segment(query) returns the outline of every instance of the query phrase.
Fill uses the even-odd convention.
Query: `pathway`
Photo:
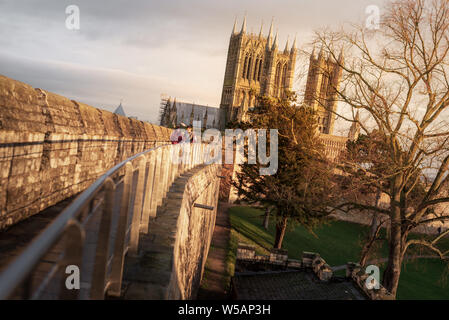
[[[216,223],[208,256],[203,277],[197,298],[199,300],[221,300],[228,299],[229,294],[228,290],[226,263],[226,259],[228,252],[228,248],[230,237],[230,223],[228,210],[230,206],[228,203],[220,202],[218,206]]]

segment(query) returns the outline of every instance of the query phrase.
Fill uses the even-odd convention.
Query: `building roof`
[[[126,116],[126,115],[122,106],[122,103],[119,104],[119,105],[114,112],[114,113],[122,116]]]
[[[202,122],[207,111],[207,127],[217,126],[219,122],[220,112],[219,108],[183,102],[176,99],[177,120],[178,124],[182,122],[183,123],[190,124],[190,119],[193,108],[193,120],[198,120]]]
[[[365,296],[357,289],[352,281],[344,279],[334,279],[328,282],[319,280],[312,272],[302,271],[271,271],[269,272],[253,272],[236,274],[233,279],[233,288],[236,299],[241,300],[366,300]]]

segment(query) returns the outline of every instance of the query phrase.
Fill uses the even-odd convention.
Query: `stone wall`
[[[121,116],[83,104],[41,89],[35,89],[28,85],[0,75],[0,231],[52,205],[85,189],[102,174],[119,162],[137,153],[169,140],[169,129]]]
[[[325,149],[325,153],[328,158],[332,161],[338,161],[339,158],[342,152],[346,149],[346,145],[348,140],[348,138],[340,136],[331,135],[325,134],[320,134],[319,138],[324,145]]]
[[[379,288],[377,290],[374,286],[375,284],[372,279],[371,282],[372,288],[369,288],[366,283],[369,276],[369,274],[365,273],[362,269],[358,263],[348,262],[346,266],[346,277],[352,279],[353,281],[366,296],[371,300],[395,300],[395,297],[384,288],[380,283],[378,284]]]
[[[373,220],[373,212],[362,212],[354,210],[348,213],[341,211],[337,211],[329,216],[338,220],[349,222],[366,225],[371,225]],[[449,229],[449,222],[443,223],[439,222],[435,222],[417,226],[411,230],[416,233],[436,235],[448,229]],[[381,221],[387,220],[384,224],[387,231],[390,227],[390,220],[388,215],[379,213],[378,216]],[[436,218],[430,215],[426,218]],[[441,229],[439,232],[439,227]]]
[[[137,257],[127,257],[125,264],[125,272],[124,281],[128,284],[124,295],[124,299],[195,299],[197,294],[208,253],[215,224],[219,192],[221,166],[216,164],[205,166],[200,166],[180,176],[172,185],[162,206],[158,208],[156,218],[151,222],[148,234],[142,234],[139,243],[139,252]],[[212,206],[212,210],[197,207],[193,204]]]

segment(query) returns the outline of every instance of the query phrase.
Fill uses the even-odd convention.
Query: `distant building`
[[[180,101],[175,98],[162,98],[161,102],[160,119],[160,125],[162,126],[174,128],[182,123],[186,125],[193,125],[193,121],[200,121],[202,128],[206,129],[213,128],[220,128],[220,109],[213,107],[184,102]]]
[[[121,101],[119,105],[115,110],[114,113],[122,116],[126,116],[126,115],[122,106],[122,105]]]
[[[120,102],[119,106],[115,109],[114,114],[118,114],[118,115],[127,117],[129,118],[132,119],[138,120],[138,117],[136,116],[130,116],[128,117],[125,112],[124,113],[124,109],[122,105],[122,102]]]

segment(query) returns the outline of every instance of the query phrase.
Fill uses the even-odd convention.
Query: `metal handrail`
[[[73,264],[77,261],[82,264],[86,226],[80,220],[83,213],[93,205],[89,206],[102,191],[103,193],[103,208],[97,237],[94,267],[91,277],[98,277],[90,281],[91,290],[87,297],[97,299],[104,298],[105,293],[116,296],[120,295],[124,255],[129,250],[130,254],[137,254],[139,232],[147,232],[151,213],[155,215],[156,207],[160,205],[169,187],[176,177],[202,162],[203,144],[180,144],[159,146],[139,153],[119,163],[105,173],[94,182],[83,192],[40,234],[31,243],[0,275],[0,299],[7,299],[22,285],[30,287],[33,272],[43,257],[47,255],[62,238],[67,239],[62,263],[58,260],[56,267]],[[111,224],[115,197],[117,193],[116,184],[112,178],[124,168],[123,188],[115,235],[115,239],[111,238]],[[59,296],[65,298],[79,298],[79,290],[63,290],[61,279]],[[183,157],[184,162],[174,163],[169,159],[175,155]],[[110,241],[114,242],[114,249],[112,258],[107,255]],[[135,173],[137,173],[135,193],[131,195]],[[132,222],[128,229],[128,221],[130,210]],[[107,281],[109,268],[113,279]],[[139,159],[139,163],[134,171],[133,163]],[[87,212],[87,216],[94,214],[96,210]],[[129,242],[125,243],[128,236]],[[53,268],[51,274],[55,273]]]

